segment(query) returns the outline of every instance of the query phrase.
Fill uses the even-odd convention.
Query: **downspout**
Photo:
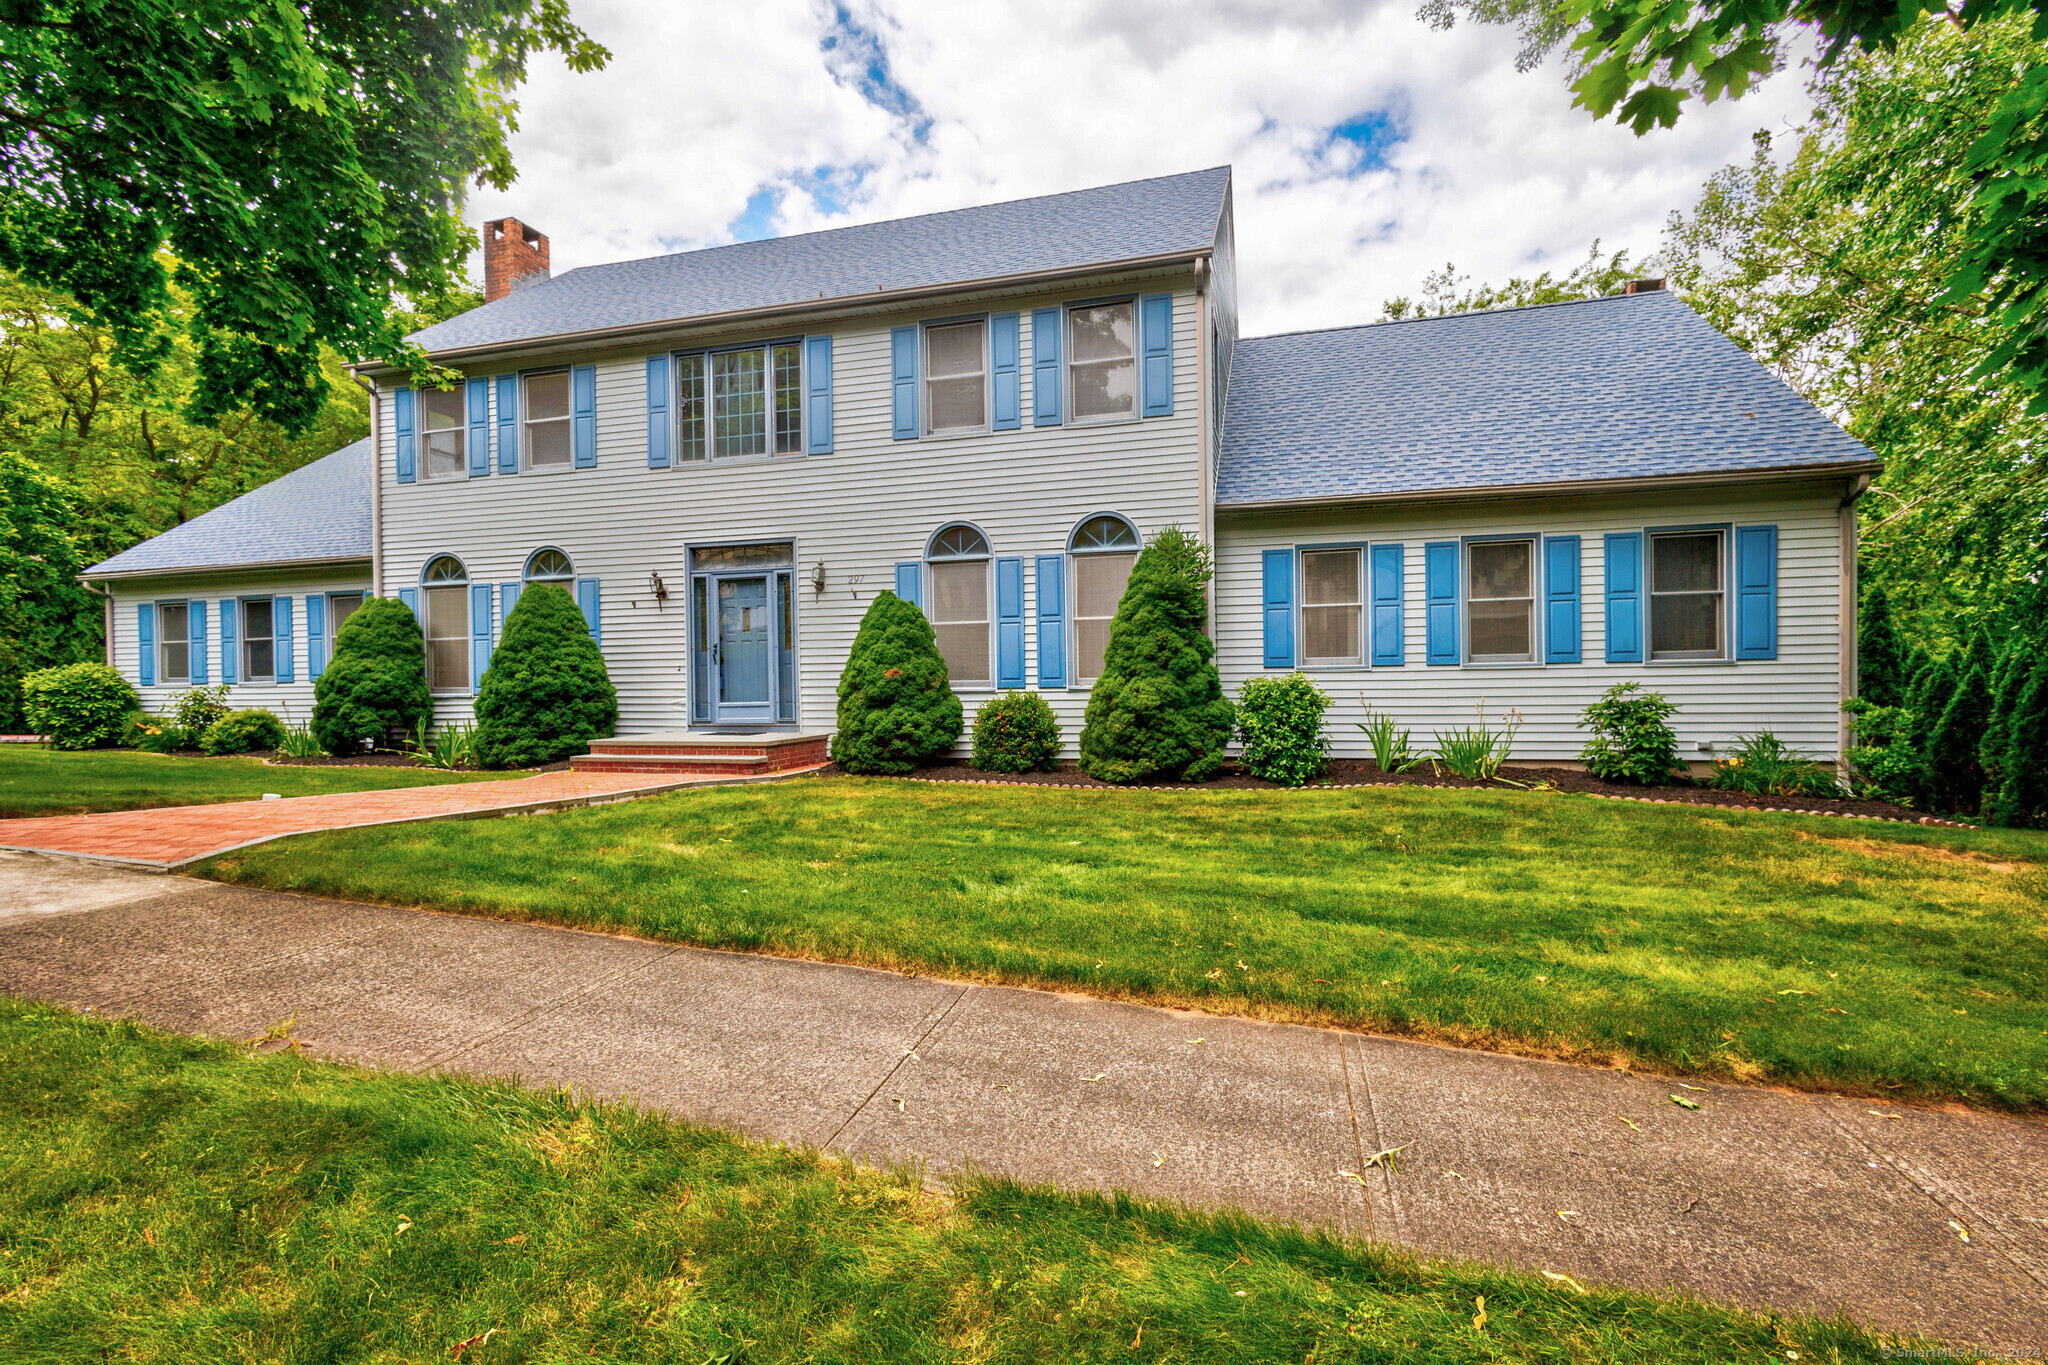
[[[1212,407],[1209,355],[1209,301],[1207,287],[1210,271],[1207,257],[1196,261],[1194,269],[1194,288],[1197,306],[1196,340],[1198,451],[1200,490],[1200,536],[1211,549],[1213,563],[1217,552],[1213,498],[1214,492],[1211,443]],[[1216,580],[1212,578],[1207,595],[1207,613],[1206,632],[1213,642],[1216,636]]]
[[[1851,733],[1850,717],[1839,710],[1839,705],[1858,695],[1860,683],[1858,675],[1858,530],[1856,505],[1871,485],[1871,475],[1865,472],[1851,480],[1838,508],[1841,559],[1839,577],[1840,648],[1838,714],[1838,770],[1845,781],[1849,775],[1847,755]]]
[[[349,366],[352,378],[367,391],[370,397],[370,437],[372,444],[372,580],[369,596],[382,596],[383,577],[381,442],[381,396],[375,380],[367,378],[354,366]]]

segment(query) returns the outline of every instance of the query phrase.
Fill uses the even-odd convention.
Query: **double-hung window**
[[[188,684],[190,680],[190,626],[189,605],[184,602],[164,602],[158,604],[157,679],[162,684]]]
[[[1466,545],[1468,663],[1524,663],[1536,660],[1534,539],[1473,541]]]
[[[1071,535],[1069,548],[1073,569],[1074,651],[1074,680],[1082,684],[1092,682],[1102,671],[1110,627],[1141,547],[1138,536],[1131,524],[1119,516],[1106,515],[1089,518]]]
[[[240,603],[242,619],[242,677],[245,682],[270,681],[275,675],[275,653],[273,599],[269,598],[242,599]]]
[[[1723,531],[1713,530],[1655,533],[1650,534],[1650,659],[1655,660],[1698,660],[1724,657]]]
[[[755,456],[800,454],[802,450],[802,350],[800,342],[792,341],[680,356],[675,357],[679,460],[684,463]]]
[[[470,661],[471,649],[468,578],[463,564],[451,556],[441,556],[429,563],[423,578],[428,686],[435,691],[468,690],[470,686]]]
[[[1363,612],[1362,551],[1356,548],[1304,550],[1301,555],[1303,583],[1302,612],[1303,662],[1308,665],[1362,664]]]
[[[463,394],[460,389],[441,390],[424,389],[417,391],[427,479],[468,477]]]
[[[928,554],[932,582],[930,619],[953,686],[988,687],[991,683],[990,546],[984,535],[972,526],[956,525],[943,528],[933,539]]]
[[[573,457],[570,387],[570,371],[564,369],[524,375],[522,380],[524,441],[521,448],[527,467],[533,471],[571,467]]]
[[[1072,307],[1067,311],[1070,408],[1074,422],[1114,421],[1137,418],[1136,303],[1125,301]]]
[[[933,435],[978,430],[988,426],[986,323],[981,320],[929,326],[925,330],[925,430]]]
[[[360,593],[335,593],[328,596],[328,625],[330,641],[337,638],[343,625],[352,614],[362,606],[364,595]]]

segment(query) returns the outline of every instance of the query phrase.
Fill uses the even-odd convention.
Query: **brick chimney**
[[[1626,295],[1648,292],[1664,291],[1666,282],[1664,278],[1646,278],[1629,281],[1622,292]],[[545,259],[545,238],[543,242],[543,262]]]
[[[513,218],[508,217],[484,223],[482,230],[485,271],[485,303],[493,302],[516,290],[548,279],[550,266],[549,243],[545,235]]]

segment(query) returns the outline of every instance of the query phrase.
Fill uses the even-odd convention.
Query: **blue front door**
[[[718,681],[718,721],[769,721],[773,716],[771,685],[774,663],[767,579],[765,575],[717,579],[718,624],[716,674]]]

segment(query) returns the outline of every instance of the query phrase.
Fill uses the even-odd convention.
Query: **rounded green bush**
[[[213,722],[200,737],[199,746],[205,753],[216,756],[245,753],[255,750],[275,750],[284,742],[286,729],[282,721],[272,711],[256,708],[229,712]]]
[[[1027,691],[1007,691],[983,703],[977,710],[973,730],[971,763],[982,771],[1015,773],[1054,770],[1061,745],[1060,725],[1050,706],[1039,693]]]
[[[129,717],[140,708],[134,688],[113,668],[101,663],[78,663],[26,674],[21,684],[26,719],[33,732],[47,736],[52,748],[71,750],[85,749],[114,744],[124,735]]]
[[[1642,691],[1640,683],[1628,682],[1611,687],[1582,713],[1580,726],[1592,733],[1580,756],[1590,775],[1602,781],[1649,786],[1667,785],[1679,763],[1675,735],[1666,720],[1679,708],[1660,693]]]
[[[851,774],[902,774],[950,751],[963,731],[964,707],[950,688],[948,672],[932,627],[918,607],[882,589],[864,615],[838,686],[837,730],[831,742],[831,757]]]
[[[503,636],[480,683],[473,740],[476,762],[487,768],[530,768],[588,752],[590,740],[613,735],[618,719],[617,697],[599,645],[591,638],[588,622],[568,592],[549,583],[527,587],[504,622]]]
[[[1278,677],[1253,677],[1244,682],[1235,712],[1244,766],[1253,776],[1284,786],[1297,787],[1322,777],[1327,769],[1329,742],[1322,729],[1322,718],[1331,701],[1310,678],[1298,672]]]
[[[395,732],[408,733],[432,718],[432,701],[425,677],[424,638],[414,613],[397,598],[370,598],[348,618],[337,635],[333,656],[316,681],[312,729],[321,746],[330,754],[343,757],[361,752],[366,741],[374,743]]]

